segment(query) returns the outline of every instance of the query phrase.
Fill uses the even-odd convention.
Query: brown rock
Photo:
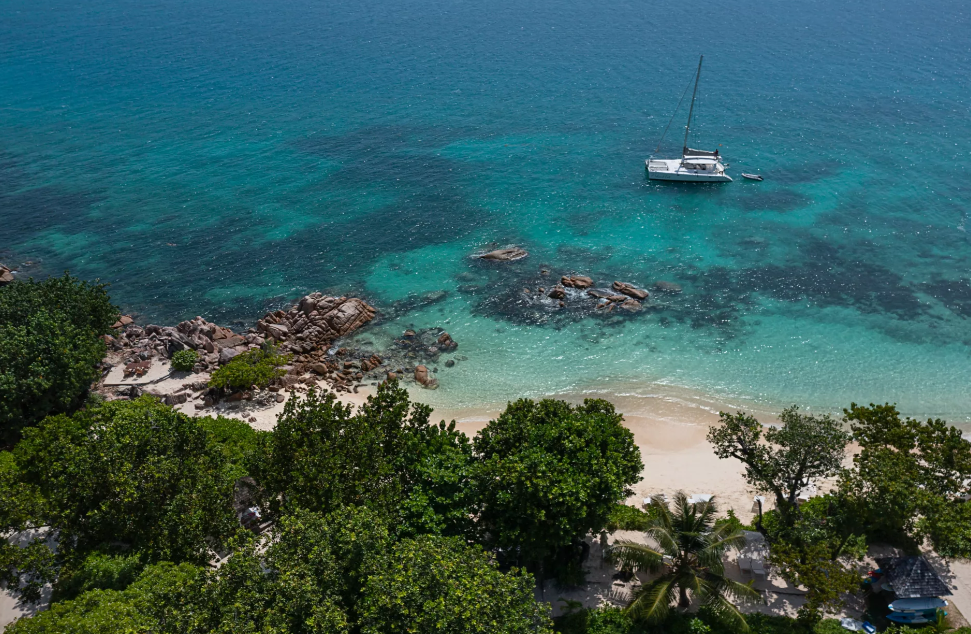
[[[323,363],[315,363],[310,367],[315,373],[322,376],[327,374],[328,370],[327,366]]]
[[[566,287],[581,289],[589,288],[593,286],[593,281],[590,277],[584,276],[561,276],[561,284]]]
[[[458,345],[447,332],[443,332],[437,339],[437,347],[441,350],[448,352],[453,351],[457,349]]]
[[[557,285],[552,288],[548,294],[548,297],[552,299],[561,300],[566,297],[565,288],[561,285]]]
[[[176,394],[168,394],[163,397],[163,403],[167,405],[172,406],[176,405],[183,404],[187,401],[187,394],[183,392]]]
[[[321,319],[336,337],[341,337],[359,328],[371,320],[375,314],[374,308],[357,298],[344,298],[337,306],[323,315]]]
[[[634,299],[627,299],[622,303],[620,304],[620,308],[631,312],[635,312],[639,311],[642,307],[641,303]]]
[[[4,265],[0,264],[0,286],[8,284],[14,281],[14,278],[10,269]]]
[[[244,392],[235,392],[224,398],[228,402],[238,402],[243,400],[244,396]]]
[[[614,281],[613,286],[614,290],[640,301],[647,299],[649,295],[647,291],[639,289],[628,283],[618,281]]]
[[[278,392],[275,395],[275,401],[278,403],[282,403],[286,400],[286,396],[282,393]]]
[[[394,372],[388,372],[387,375],[387,380],[390,381],[394,381],[398,378],[396,373]]]
[[[278,341],[283,341],[288,337],[289,333],[288,327],[282,324],[272,324],[267,327],[267,331],[269,335]]]
[[[427,367],[423,365],[418,365],[415,369],[414,376],[415,380],[420,384],[424,385],[428,383],[429,379],[429,373]]]
[[[477,258],[494,261],[512,261],[524,258],[528,255],[528,252],[523,249],[516,247],[511,247],[492,251],[477,256]]]
[[[112,326],[113,329],[117,329],[122,328],[129,325],[133,323],[133,319],[127,315],[122,315]]]

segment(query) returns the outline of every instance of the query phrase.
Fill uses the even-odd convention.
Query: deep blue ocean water
[[[265,311],[311,290],[363,295],[383,310],[383,320],[357,339],[379,346],[406,327],[447,327],[468,359],[438,373],[442,388],[427,396],[439,405],[459,406],[583,390],[647,395],[664,389],[772,409],[794,402],[828,411],[856,402],[895,401],[907,412],[971,422],[971,170],[971,9],[962,1],[651,2],[410,0],[338,2],[7,0],[0,4],[0,260],[38,276],[63,271],[111,282],[115,301],[144,321],[172,322],[200,314],[224,324],[249,325]],[[716,187],[649,183],[643,167],[703,54],[706,58],[691,145],[721,151],[737,181]],[[684,293],[652,296],[649,309],[633,317],[604,317],[532,304],[520,289],[552,285],[540,269],[650,285],[659,280],[679,283]],[[531,255],[518,263],[488,266],[467,256],[489,244],[524,246]],[[683,111],[665,142],[669,154],[679,150]],[[760,171],[763,183],[742,181],[741,171]]]

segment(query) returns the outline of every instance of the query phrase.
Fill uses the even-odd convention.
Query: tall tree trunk
[[[687,589],[683,587],[680,587],[680,597],[678,607],[685,610],[690,607],[690,601],[688,597]]]

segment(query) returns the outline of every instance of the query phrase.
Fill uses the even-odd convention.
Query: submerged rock
[[[654,290],[658,292],[670,294],[680,294],[682,291],[682,287],[676,283],[664,281],[659,281],[654,284]]]
[[[475,256],[481,259],[496,261],[513,261],[528,257],[528,252],[518,247],[510,247],[508,248],[499,249]]]

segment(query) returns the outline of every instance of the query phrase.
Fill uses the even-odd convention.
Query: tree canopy
[[[713,427],[708,431],[708,438],[719,458],[736,458],[744,464],[746,481],[757,490],[774,495],[777,508],[788,525],[793,523],[798,513],[797,496],[812,481],[838,475],[850,436],[842,427],[841,423],[828,415],[818,416],[800,414],[796,406],[784,410],[780,416],[781,426],[765,428],[753,417],[742,412],[734,414],[721,412],[721,425]]]
[[[6,628],[6,634],[57,634],[68,632],[75,634],[129,634],[172,631],[174,613],[194,580],[200,573],[200,569],[188,564],[175,565],[169,562],[164,562],[146,568],[131,585],[122,590],[100,589],[91,590],[74,599],[56,602],[48,609],[32,617],[20,619]]]
[[[484,552],[457,539],[428,535],[396,541],[379,513],[360,507],[344,507],[328,516],[299,509],[281,520],[277,534],[262,541],[244,540],[219,570],[207,572],[192,591],[182,631],[201,634],[245,631],[308,634],[314,632],[358,632],[370,634],[395,634],[399,632],[550,632],[550,622],[545,609],[534,601],[531,576],[516,571],[501,573]]]
[[[104,358],[106,348],[101,336],[109,333],[118,316],[118,309],[110,303],[105,285],[85,283],[66,274],[59,278],[52,277],[39,282],[33,280],[19,281],[0,287],[0,441],[11,442],[17,438],[21,429],[36,423],[47,415],[68,412],[80,405],[91,384],[98,376],[97,364]]]
[[[69,572],[93,552],[135,552],[146,563],[161,561],[204,563],[210,559],[210,549],[233,534],[238,525],[233,506],[235,472],[222,451],[197,421],[146,395],[134,401],[114,401],[68,415],[51,416],[27,431],[13,452],[16,474],[5,485],[17,493],[18,505],[8,516],[7,530],[23,530],[25,515],[34,527],[44,527],[32,542],[33,550],[7,552],[21,560],[9,562],[35,582],[26,589],[35,593],[38,582],[51,580],[63,566]],[[56,533],[58,541],[56,562],[39,561],[45,539]]]
[[[962,437],[960,430],[939,419],[930,419],[924,422],[900,415],[895,406],[889,404],[862,406],[852,404],[845,414],[860,450],[854,459],[854,467],[843,475],[840,489],[854,506],[857,514],[866,520],[869,532],[872,536],[888,539],[910,538],[919,541],[929,537],[937,550],[947,556],[971,556],[971,525],[962,520],[971,516],[971,507],[959,497],[971,493],[971,443]]]
[[[312,389],[304,399],[293,398],[288,401],[269,442],[264,478],[266,487],[280,498],[281,510],[302,508],[327,514],[344,505],[364,505],[396,520],[395,524],[403,533],[438,532],[457,535],[470,525],[468,505],[468,475],[471,450],[468,440],[451,425],[429,423],[431,409],[426,405],[410,403],[407,391],[394,382],[381,385],[355,413],[329,393],[323,395]]]
[[[632,494],[631,485],[639,481],[643,465],[631,432],[622,425],[622,418],[607,401],[589,399],[577,406],[554,400],[535,401],[523,399],[509,405],[499,417],[488,424],[475,438],[475,496],[479,511],[478,528],[485,544],[507,551],[509,561],[529,566],[540,566],[560,549],[580,539],[590,531],[599,532],[607,523],[615,504]]]

